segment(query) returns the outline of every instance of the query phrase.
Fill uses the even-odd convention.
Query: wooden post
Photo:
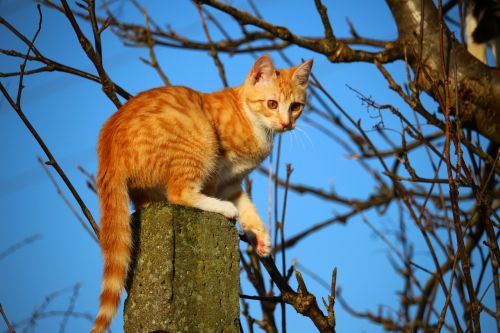
[[[125,303],[124,316],[124,329],[126,333],[159,332],[212,332],[239,333],[239,237],[234,223],[218,214],[206,212],[195,209],[158,203],[135,213],[133,219],[135,251],[127,285],[128,296]]]

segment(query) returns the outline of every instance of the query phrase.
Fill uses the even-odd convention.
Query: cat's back
[[[130,99],[106,121],[101,131],[101,136],[106,135],[106,133],[127,132],[147,131],[169,123],[177,125],[180,128],[191,125],[197,120],[203,122],[204,118],[206,119],[203,103],[203,94],[190,88],[182,86],[170,86],[155,88],[140,93]]]
[[[101,131],[98,146],[103,152],[108,149],[121,150],[128,146],[133,147],[139,144],[158,142],[166,140],[170,141],[174,139],[179,140],[190,137],[195,139],[213,132],[211,122],[205,110],[203,94],[190,88],[182,86],[171,86],[151,89],[140,93],[130,99],[106,121]],[[120,149],[113,149],[113,147],[120,147]]]
[[[184,113],[199,112],[202,107],[203,100],[202,93],[187,87],[181,86],[171,86],[167,87],[159,87],[144,91],[131,98],[115,113],[119,117],[140,117],[146,115],[155,115],[164,112],[173,111],[171,112],[179,111]]]

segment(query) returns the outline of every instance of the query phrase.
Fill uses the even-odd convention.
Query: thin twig
[[[40,17],[37,31],[33,39],[30,43],[23,63],[21,66],[21,73],[19,79],[19,86],[16,101],[14,101],[2,83],[0,81],[0,89],[3,94],[11,106],[16,112],[42,149],[46,155],[48,159],[47,163],[55,169],[75,198],[94,231],[94,232],[98,237],[98,227],[90,212],[86,206],[78,193],[46,145],[35,129],[29,121],[23,112],[20,105],[23,79],[23,74],[30,52],[32,49],[41,27],[42,21],[42,13],[40,9],[40,5],[37,5]]]
[[[62,321],[60,325],[59,333],[64,333],[68,321],[70,316],[74,311],[75,306],[77,298],[78,298],[79,292],[81,286],[78,282],[73,288],[73,292],[71,297],[67,308]]]
[[[223,63],[221,62],[219,57],[217,48],[214,44],[211,37],[209,30],[207,26],[201,6],[200,2],[195,2],[205,34],[206,37],[211,49],[210,51],[210,55],[213,59],[219,73],[219,75],[223,83],[224,87],[229,87],[227,80]]]
[[[154,42],[151,37],[150,20],[149,16],[145,8],[138,3],[137,0],[133,0],[132,2],[137,9],[143,14],[146,28],[146,36],[147,34],[146,46],[148,47],[150,60],[147,60],[141,57],[142,61],[152,67],[157,73],[159,75],[165,86],[170,86],[172,85],[170,81],[161,67],[156,57],[156,53],[154,49]]]
[[[5,323],[6,323],[9,333],[15,333],[15,331],[11,324],[10,323],[5,312],[1,303],[0,304],[0,312]]]
[[[327,42],[334,44],[336,41],[330,21],[327,14],[327,7],[322,4],[321,0],[315,0],[315,2],[316,8],[321,18],[322,23],[323,23],[325,38]]]
[[[50,181],[55,188],[57,193],[62,199],[67,206],[69,208],[80,224],[93,240],[97,243],[99,243],[99,241],[94,233],[89,228],[78,212],[76,210],[71,203],[67,198],[55,179],[50,172],[46,164],[41,157],[37,157],[38,161],[44,170]]]
[[[29,236],[18,242],[10,246],[6,249],[4,251],[0,252],[0,260],[2,260],[16,251],[42,238],[42,234],[36,234]]]
[[[116,95],[116,88],[106,72],[103,66],[101,54],[101,47],[100,34],[97,28],[97,20],[95,14],[95,9],[94,0],[89,0],[89,5],[87,9],[92,26],[96,28],[93,31],[96,45],[95,43],[94,48],[84,34],[77,22],[73,12],[65,0],[60,0],[64,9],[64,13],[76,34],[82,48],[95,67],[98,73],[102,83],[103,91],[114,104],[118,108],[122,105]]]
[[[280,239],[282,245],[285,241],[285,231],[284,233],[287,202],[289,188],[288,187],[290,179],[293,169],[290,164],[287,164],[286,167],[287,172],[286,177],[284,197],[283,202],[282,213],[280,223]],[[286,312],[285,303],[283,302],[281,303],[282,325],[282,333],[286,333]],[[282,264],[282,275],[286,276],[286,248],[282,246],[281,250]]]

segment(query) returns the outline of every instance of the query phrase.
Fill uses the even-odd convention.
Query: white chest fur
[[[242,179],[250,173],[257,165],[253,161],[241,159],[228,159],[224,158],[219,161],[217,169],[218,183],[221,185],[238,181]]]
[[[225,147],[223,156],[220,156],[216,167],[217,187],[220,191],[227,185],[233,184],[239,182],[259,165],[271,152],[273,145],[274,136],[272,132],[261,118],[249,110],[245,108],[245,113],[251,125],[252,131],[246,134],[249,136],[247,140],[243,140],[239,145],[230,147]]]
[[[244,149],[245,153],[242,151],[230,151],[226,152],[225,156],[220,159],[217,165],[217,169],[216,173],[218,179],[217,183],[221,185],[240,181],[258,166],[271,152],[273,145],[273,137],[272,133],[266,131],[266,129],[259,126],[254,126],[254,136],[256,143],[253,150]]]
[[[219,160],[217,167],[218,184],[231,183],[235,181],[240,181],[258,166],[269,154],[272,147],[272,141],[266,151],[261,150],[248,156],[240,156],[234,153],[229,153],[224,157]]]

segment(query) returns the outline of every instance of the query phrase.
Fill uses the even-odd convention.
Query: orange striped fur
[[[251,200],[241,189],[241,180],[265,159],[271,151],[275,133],[293,129],[305,103],[307,82],[312,65],[312,59],[292,68],[276,70],[269,56],[264,55],[255,62],[244,83],[240,86],[208,94],[204,94],[185,87],[164,87],[143,92],[131,99],[114,114],[110,118],[103,127],[98,141],[98,175],[97,180],[101,217],[100,241],[104,260],[104,269],[99,311],[91,333],[105,332],[116,312],[124,286],[131,254],[131,229],[129,223],[129,199],[138,208],[142,208],[155,201],[167,200],[171,203],[193,207],[222,214],[230,219],[239,219],[242,228],[255,236],[257,253],[263,257],[270,254],[270,238]]]

